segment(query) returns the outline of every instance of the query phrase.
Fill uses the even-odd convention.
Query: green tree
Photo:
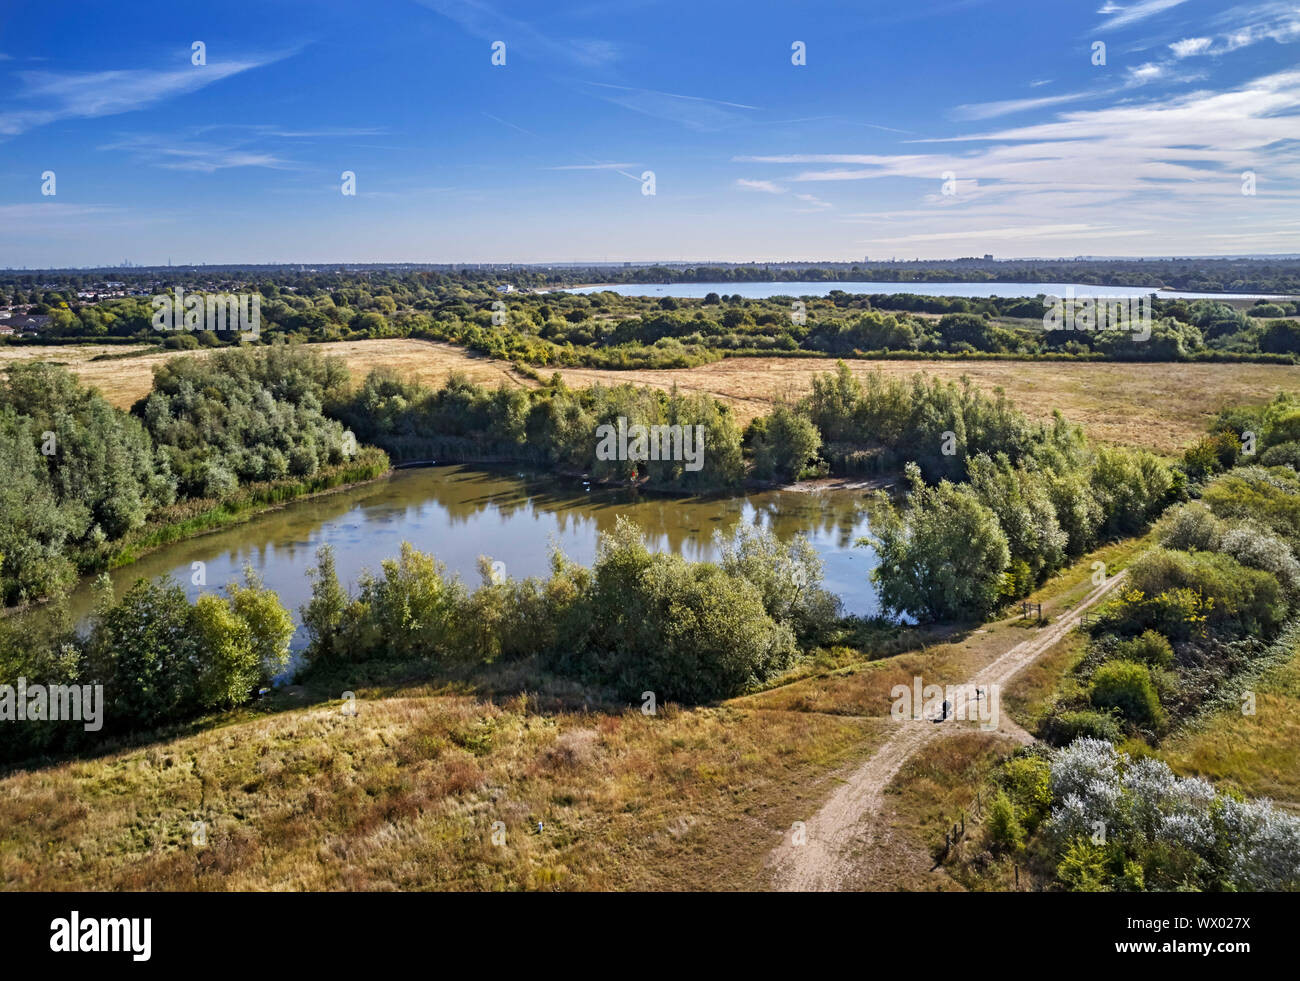
[[[796,480],[821,448],[821,437],[811,420],[798,411],[784,405],[778,405],[771,415],[751,426],[750,440],[753,453],[755,475],[761,479],[774,480]]]
[[[874,535],[863,542],[874,547],[880,560],[871,577],[880,587],[882,605],[897,613],[909,613],[923,620],[973,620],[985,618],[998,604],[1003,573],[1011,562],[1007,539],[995,516],[970,488],[943,481],[934,487],[926,487],[916,464],[908,464],[906,472],[912,488],[901,516],[882,497],[873,529]]]

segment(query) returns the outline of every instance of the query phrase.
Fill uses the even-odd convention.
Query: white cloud
[[[1156,63],[1149,62],[1142,65],[1128,68],[1128,72],[1130,81],[1141,83],[1156,80],[1164,75],[1165,71],[1163,66]]]
[[[780,194],[785,193],[787,189],[767,180],[737,179],[735,183],[738,188],[745,190],[752,190],[775,194]]]
[[[595,163],[591,164],[565,165],[546,168],[546,169],[559,171],[572,170],[616,170],[631,169],[640,166],[638,163]]]
[[[831,204],[818,198],[813,195],[804,193],[795,193],[794,198],[809,205],[809,208],[801,210],[810,211],[818,211],[833,208]]]
[[[896,211],[852,211],[840,221],[865,225],[887,237],[863,242],[933,245],[931,252],[949,254],[948,245],[979,253],[985,240],[1014,240],[1021,255],[1094,251],[1088,243],[1114,238],[1131,254],[1162,254],[1211,246],[1207,232],[1255,232],[1253,251],[1288,251],[1283,221],[1296,213],[1300,197],[1300,69],[1257,78],[1225,91],[1203,91],[1114,104],[1101,109],[1065,110],[1049,121],[939,140],[911,141],[912,149],[928,144],[929,150],[904,153],[808,153],[737,157],[738,162],[793,168],[771,177],[783,187],[830,183],[869,200],[905,200],[911,187],[913,207]],[[1241,195],[1241,173],[1249,168],[1269,177],[1255,198]],[[957,194],[940,194],[945,171],[957,176]]]
[[[953,110],[954,117],[963,120],[981,120],[1037,109],[1042,109],[1095,97],[1105,93],[1083,92],[1076,92],[1059,95],[960,105]]]
[[[506,39],[507,56],[518,51],[528,57],[551,61],[564,61],[585,68],[599,68],[614,62],[619,56],[619,48],[611,42],[595,39],[553,37],[525,22],[502,13],[480,0],[418,0],[422,5],[455,22],[467,33],[488,41]]]
[[[1108,19],[1098,26],[1098,30],[1108,30],[1126,26],[1147,19],[1186,1],[1184,0],[1140,0],[1140,2],[1126,6],[1120,6],[1109,2],[1098,10],[1099,14],[1110,15]]]
[[[128,69],[93,72],[60,72],[28,71],[17,73],[23,87],[14,101],[37,103],[33,108],[10,109],[0,113],[0,136],[14,136],[35,127],[70,118],[92,118],[118,114],[144,108],[174,97],[196,91],[212,83],[273,62],[287,55],[276,55],[263,58],[217,63],[177,70]]]
[[[1198,37],[1184,39],[1167,45],[1177,58],[1184,58],[1205,53],[1212,44],[1212,39],[1204,37]]]
[[[213,173],[220,170],[247,167],[256,167],[281,170],[293,168],[294,164],[272,153],[252,149],[240,144],[224,144],[194,140],[181,135],[138,134],[98,147],[102,150],[118,150],[131,152],[141,161],[165,169],[203,173]]]

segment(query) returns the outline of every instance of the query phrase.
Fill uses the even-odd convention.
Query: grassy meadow
[[[847,360],[853,372],[860,375],[877,369],[892,377],[909,377],[917,373],[950,381],[967,375],[981,389],[1003,388],[1012,402],[1034,420],[1049,420],[1057,409],[1100,442],[1137,446],[1164,454],[1174,454],[1199,436],[1218,411],[1226,405],[1263,403],[1279,391],[1300,388],[1300,366],[1246,363],[1210,364],[970,360]],[[741,423],[770,411],[776,400],[797,398],[809,392],[812,377],[833,368],[834,359],[814,357],[735,357],[692,368],[619,371],[583,368],[557,368],[570,386],[631,383],[711,393],[733,406]],[[537,383],[507,362],[476,355],[451,345],[412,339],[390,339],[326,343],[311,346],[320,352],[341,357],[358,380],[375,367],[386,367],[423,384],[438,385],[453,371],[465,372],[473,382],[533,387]],[[43,357],[66,364],[86,383],[98,388],[112,404],[124,409],[149,392],[154,367],[177,355],[173,351],[95,361],[97,354],[124,355],[125,347],[87,346],[0,348],[0,364]],[[542,377],[550,377],[551,369],[537,369]]]

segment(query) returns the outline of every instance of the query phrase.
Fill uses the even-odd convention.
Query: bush
[[[1117,709],[1123,717],[1135,725],[1157,729],[1163,728],[1167,720],[1149,670],[1144,664],[1122,660],[1104,663],[1093,674],[1090,689],[1090,698],[1093,705],[1101,709]]]
[[[1161,519],[1157,526],[1157,538],[1162,546],[1168,549],[1184,551],[1216,551],[1226,527],[1202,502],[1191,502],[1175,509]]]
[[[279,346],[253,351],[230,348],[206,357],[176,357],[156,369],[152,393],[133,407],[164,454],[183,494],[196,497],[231,494],[232,484],[274,480],[294,472],[295,476],[310,477],[322,467],[342,462],[355,454],[355,441],[346,440],[343,425],[325,416],[322,406],[340,397],[346,387],[347,372],[341,360],[294,347]]]
[[[1015,806],[1003,791],[999,791],[992,804],[988,820],[988,828],[991,840],[995,848],[1011,851],[1018,851],[1023,848],[1025,832],[1017,816]]]
[[[1260,454],[1259,464],[1266,467],[1287,466],[1294,470],[1300,470],[1300,441],[1288,441],[1270,447]]]
[[[1040,725],[1040,736],[1052,746],[1065,746],[1081,738],[1103,740],[1109,743],[1118,742],[1122,735],[1118,722],[1112,714],[1084,710],[1064,712],[1046,717]]]
[[[698,702],[733,696],[790,665],[798,653],[791,626],[775,622],[765,611],[759,587],[714,565],[688,563],[676,555],[650,554],[636,526],[621,518],[615,531],[601,536],[587,608],[590,626],[582,641],[573,635],[565,639],[580,645],[584,673],[635,699],[645,690],[655,691],[658,698]]]
[[[839,598],[822,588],[822,562],[815,549],[803,535],[797,536],[787,544],[781,542],[771,531],[740,523],[730,540],[715,532],[714,543],[720,555],[719,565],[730,575],[748,580],[759,589],[766,612],[776,622],[789,624],[801,639],[812,641],[819,639],[832,627],[839,617],[841,604]]]
[[[1153,548],[1129,568],[1129,581],[1133,589],[1152,599],[1146,607],[1153,616],[1150,622],[1131,621],[1129,626],[1138,629],[1151,627],[1171,638],[1180,639],[1191,634],[1190,625],[1202,614],[1210,625],[1235,624],[1238,631],[1270,637],[1276,634],[1288,612],[1288,605],[1277,578],[1269,572],[1248,568],[1229,555],[1211,552],[1191,553]],[[1193,596],[1199,610],[1180,623],[1177,616],[1191,604]]]
[[[1295,558],[1289,546],[1279,537],[1249,526],[1241,526],[1226,532],[1220,543],[1220,550],[1245,566],[1272,574],[1292,597],[1300,591],[1300,563]]]
[[[1118,658],[1142,663],[1154,668],[1170,668],[1174,662],[1174,652],[1168,640],[1155,630],[1146,630],[1137,638],[1123,642],[1117,648]]]
[[[820,589],[820,566],[804,542],[784,546],[764,534],[742,534],[725,546],[723,564],[689,563],[675,555],[650,553],[637,526],[620,517],[615,532],[601,535],[596,563],[587,571],[554,554],[550,578],[517,581],[496,578],[487,558],[479,560],[484,582],[471,594],[437,562],[404,542],[400,558],[382,563],[382,576],[362,573],[359,597],[349,602],[336,581],[331,552],[322,548],[312,574],[312,598],[302,613],[310,641],[306,657],[311,666],[372,659],[488,662],[498,658],[539,657],[559,673],[580,677],[638,700],[647,689],[660,698],[697,702],[732,696],[788,667],[798,654],[794,629],[824,630],[838,605]]]

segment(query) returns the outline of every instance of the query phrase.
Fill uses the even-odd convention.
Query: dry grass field
[[[375,367],[394,367],[405,375],[430,384],[440,384],[452,370],[463,370],[475,381],[490,384],[501,382],[518,385],[533,383],[516,375],[509,363],[474,357],[456,347],[415,340],[396,339],[390,340],[331,343],[311,346],[314,351],[343,358],[358,379]],[[181,356],[180,352],[148,353],[102,361],[91,360],[99,354],[125,354],[130,348],[121,346],[87,345],[13,348],[0,348],[0,366],[15,362],[42,359],[64,364],[85,382],[99,389],[111,403],[121,408],[128,408],[151,389],[154,367],[174,357]],[[215,349],[204,349],[184,354],[205,356]]]
[[[1046,420],[1058,409],[1100,441],[1145,447],[1161,453],[1175,453],[1205,431],[1206,424],[1223,405],[1265,401],[1281,390],[1300,389],[1300,366],[1254,364],[1088,363],[994,361],[878,361],[854,359],[847,363],[860,375],[877,369],[897,378],[918,373],[950,380],[966,376],[985,389],[1000,387],[1031,418]],[[627,382],[711,393],[732,404],[743,421],[768,411],[776,400],[797,398],[808,391],[813,376],[834,367],[828,359],[774,358],[733,358],[696,368],[625,371],[573,368],[559,370],[567,382],[576,387]],[[465,371],[473,380],[489,384],[534,385],[505,362],[472,355],[454,346],[408,339],[328,343],[314,347],[323,353],[342,357],[358,379],[374,367],[386,366],[426,383],[438,384],[453,370]],[[154,366],[176,355],[154,353],[105,361],[90,361],[95,354],[124,352],[122,348],[80,347],[0,349],[0,364],[43,356],[68,364],[84,381],[99,388],[113,404],[125,408],[149,391]]]
[[[727,706],[689,710],[662,707],[658,715],[531,711],[524,696],[504,702],[416,690],[374,699],[362,690],[355,718],[328,702],[240,722],[169,742],[0,779],[0,890],[78,888],[100,890],[279,890],[750,889],[761,881],[765,855],[839,767],[867,756],[885,734],[883,722],[795,712],[761,712]],[[191,828],[196,821],[206,824],[207,843],[195,848]]]
[[[857,375],[878,369],[890,376],[907,378],[918,372],[930,377],[957,379],[964,375],[984,389],[1002,388],[1013,402],[1033,419],[1049,420],[1057,408],[1071,421],[1083,425],[1091,436],[1105,442],[1141,446],[1162,453],[1175,453],[1203,433],[1214,414],[1225,405],[1264,402],[1280,391],[1300,389],[1300,366],[1252,364],[1096,363],[989,361],[912,361],[852,359],[847,362]],[[711,392],[732,402],[744,419],[767,411],[774,400],[801,396],[809,390],[812,377],[833,367],[833,361],[804,358],[735,358],[692,369],[617,373],[568,368],[562,373],[571,384],[578,385],[628,374],[641,383]]]
[[[291,688],[189,735],[0,777],[0,890],[79,888],[95,890],[243,890],[757,889],[769,885],[768,857],[795,821],[807,821],[850,773],[891,736],[890,687],[921,675],[929,683],[955,682],[1039,628],[1013,617],[932,640],[919,650],[877,660],[858,650],[800,667],[767,692],[704,707],[586,711],[567,688],[509,666],[476,682],[358,689],[358,713],[345,716],[335,695]],[[929,861],[929,848],[1011,743],[999,736],[961,730],[907,764],[892,784],[859,886],[877,889],[949,889],[961,887]],[[1036,593],[1050,619],[1071,608],[1092,588],[1090,555]],[[504,692],[516,670],[531,695]],[[206,845],[193,845],[193,821],[206,825]],[[540,693],[570,706],[557,711],[539,705]],[[504,844],[493,844],[493,830],[505,832]]]

